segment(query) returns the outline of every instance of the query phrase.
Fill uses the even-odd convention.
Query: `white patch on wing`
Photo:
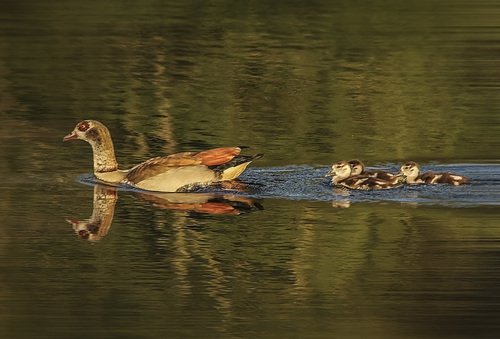
[[[246,168],[250,163],[251,162],[247,162],[236,166],[235,167],[231,167],[223,171],[222,175],[220,180],[232,180],[237,178]]]
[[[432,184],[436,184],[439,180],[440,179],[442,178],[442,174],[437,174],[432,178],[431,183]]]
[[[183,186],[195,184],[207,184],[213,182],[216,178],[214,172],[205,166],[183,166],[181,167],[174,167],[156,175],[134,184],[134,186],[146,190],[162,192],[174,192]]]

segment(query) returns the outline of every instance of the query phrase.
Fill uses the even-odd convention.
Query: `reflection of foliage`
[[[72,1],[73,10],[54,1],[25,3],[16,20],[5,24],[8,35],[1,41],[0,83],[10,83],[8,97],[19,98],[33,113],[25,115],[31,120],[45,119],[53,114],[70,115],[76,120],[89,116],[107,121],[118,143],[128,142],[135,146],[126,157],[131,164],[157,153],[238,143],[254,146],[268,154],[261,162],[269,165],[295,163],[327,163],[340,158],[360,157],[368,161],[389,161],[478,157],[489,157],[489,152],[463,146],[460,140],[486,139],[491,146],[498,145],[497,131],[484,131],[469,115],[467,105],[473,105],[479,117],[494,111],[487,96],[495,97],[496,93],[484,91],[480,101],[461,84],[474,79],[474,72],[483,74],[488,64],[479,62],[463,65],[476,57],[460,58],[467,45],[457,44],[442,48],[448,37],[430,31],[438,25],[457,25],[455,16],[445,16],[428,4],[383,6],[362,2],[308,2],[248,3],[223,1],[202,5],[195,1],[163,6],[163,2],[151,1],[129,4],[113,1],[90,5],[79,1]],[[458,72],[462,66],[467,66],[467,72]]]
[[[464,309],[477,315],[475,330],[489,330],[483,314],[493,314],[489,306],[497,304],[495,245],[498,238],[498,211],[493,208],[450,209],[442,207],[412,207],[389,204],[355,204],[347,209],[332,208],[330,204],[269,199],[264,211],[241,216],[189,216],[184,212],[138,206],[137,200],[127,196],[116,212],[113,233],[92,249],[69,240],[70,229],[61,226],[61,207],[65,213],[84,214],[90,203],[88,192],[72,185],[77,174],[92,170],[89,145],[61,145],[61,139],[82,118],[102,119],[111,130],[120,162],[126,167],[159,153],[226,145],[249,145],[266,154],[255,166],[285,165],[294,163],[329,164],[338,159],[357,157],[368,163],[406,160],[487,159],[498,156],[499,143],[498,56],[498,17],[495,11],[479,13],[472,2],[400,1],[162,1],[0,1],[0,11],[7,20],[0,21],[0,172],[6,174],[0,201],[1,229],[5,271],[1,292],[6,315],[22,329],[70,337],[77,322],[88,336],[107,337],[131,333],[144,337],[165,337],[159,332],[174,321],[181,330],[170,337],[222,337],[270,336],[279,328],[299,331],[280,337],[310,337],[322,330],[334,337],[349,337],[353,330],[371,331],[375,328],[392,333],[409,333],[404,324],[419,324],[430,331],[443,327],[443,317],[434,317],[437,309],[453,325],[464,323]],[[352,318],[346,335],[334,335]]]
[[[158,286],[168,285],[170,304],[175,305],[203,300],[226,319],[251,317],[257,306],[261,319],[276,319],[276,307],[282,307],[282,300],[294,300],[287,308],[287,314],[292,318],[298,317],[303,311],[315,310],[317,316],[327,315],[319,311],[324,304],[332,312],[343,312],[341,305],[358,305],[344,311],[356,312],[358,318],[371,317],[373,309],[362,305],[380,305],[379,311],[395,317],[399,308],[423,307],[418,294],[406,293],[413,291],[449,291],[449,286],[457,280],[462,289],[473,288],[475,282],[456,279],[455,274],[475,265],[470,256],[444,255],[449,250],[461,252],[464,239],[494,237],[495,223],[494,217],[481,229],[467,227],[468,222],[474,218],[470,210],[447,209],[430,207],[419,208],[390,204],[362,204],[343,210],[333,209],[326,203],[266,200],[266,210],[262,213],[253,213],[233,224],[234,219],[208,218],[182,218],[183,222],[173,214],[145,212],[141,218],[152,218],[144,224],[152,226],[137,228],[137,221],[128,220],[127,209],[123,209],[118,217],[120,224],[119,239],[135,239],[122,250],[130,256],[137,247],[142,255],[134,259],[133,265],[148,266],[152,262],[163,267],[164,277],[160,275]],[[128,275],[130,265],[125,264],[116,272],[124,277]],[[115,254],[111,253],[100,259],[102,263],[115,260]],[[155,294],[159,290],[154,284],[147,292]],[[438,298],[430,301],[436,307],[442,300]],[[393,297],[401,303],[395,310]],[[482,215],[485,210],[471,211]],[[332,305],[338,305],[339,309],[331,309]],[[449,269],[457,266],[457,271]]]

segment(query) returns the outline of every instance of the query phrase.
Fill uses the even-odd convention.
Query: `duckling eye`
[[[88,122],[84,121],[84,122],[79,123],[77,127],[79,131],[84,132],[89,129],[90,126]]]

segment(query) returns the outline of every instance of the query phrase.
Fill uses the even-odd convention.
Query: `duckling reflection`
[[[340,209],[343,209],[351,207],[351,198],[350,200],[351,193],[350,189],[349,189],[345,187],[334,186],[333,191],[337,197],[336,196],[337,199],[332,201],[331,203],[332,207]]]
[[[132,192],[134,196],[153,205],[154,207],[159,208],[194,213],[221,215],[235,215],[263,209],[262,205],[256,200],[234,194],[194,193],[146,193]],[[94,184],[93,211],[90,219],[79,220],[71,218],[66,218],[66,221],[72,225],[76,234],[83,239],[91,241],[98,241],[108,233],[112,223],[116,202],[118,198],[117,188],[98,184]]]
[[[346,199],[342,200],[332,201],[331,203],[332,207],[340,209],[345,209],[351,207],[351,201]]]

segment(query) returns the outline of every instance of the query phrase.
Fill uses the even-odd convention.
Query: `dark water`
[[[4,1],[0,3],[0,221],[0,338],[155,338],[159,337],[192,338],[497,338],[500,334],[500,156],[500,5],[492,1],[421,1],[415,4],[393,1],[275,1],[271,2],[129,1],[82,2],[74,1]],[[110,128],[121,165],[126,168],[154,155],[228,145],[247,145],[249,153],[266,153],[231,187],[215,187],[192,194],[149,194],[97,185],[91,180],[91,148],[82,142],[62,143],[62,137],[84,118],[99,119]],[[358,157],[371,167],[396,170],[403,161],[416,160],[429,170],[458,172],[472,178],[469,186],[417,186],[377,192],[345,192],[333,190],[324,176],[331,162]]]

